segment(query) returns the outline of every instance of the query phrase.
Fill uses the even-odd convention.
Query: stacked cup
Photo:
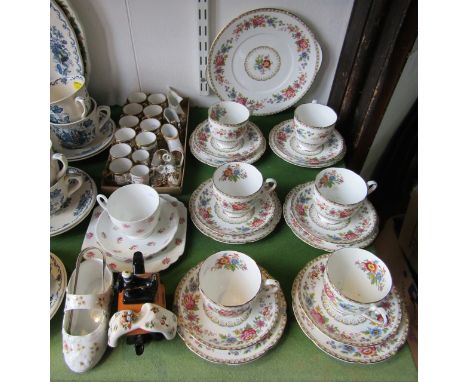
[[[53,134],[61,146],[68,149],[77,149],[87,146],[92,143],[96,136],[96,132],[100,130],[110,117],[110,108],[107,106],[98,106],[95,100],[89,96],[83,76],[78,75],[73,77],[65,77],[60,80],[50,85],[50,120],[51,134]]]

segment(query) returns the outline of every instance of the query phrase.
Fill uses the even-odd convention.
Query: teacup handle
[[[78,190],[81,186],[83,182],[83,176],[80,174],[67,174],[68,190],[68,197],[69,197]],[[77,183],[71,187],[69,182],[72,178],[73,179],[77,180]]]
[[[264,183],[265,191],[267,191],[269,193],[273,192],[276,188],[277,184],[276,180],[272,178],[267,178]]]
[[[97,107],[97,111],[99,114],[99,126],[98,130],[100,130],[105,123],[110,119],[111,113],[110,107],[105,105],[102,105]]]
[[[275,292],[279,290],[280,286],[279,282],[277,280],[273,279],[265,279],[263,283],[264,288],[268,288],[271,290],[269,291]]]
[[[368,195],[370,195],[377,187],[377,182],[373,181],[368,181],[367,184],[368,189],[367,194]]]
[[[79,96],[75,98],[75,103],[79,104],[82,108],[83,110],[81,114],[81,118],[83,118],[87,115],[88,111],[83,97]]]
[[[371,315],[362,314],[362,316],[371,321],[379,325],[386,326],[388,321],[387,314],[384,308],[378,307],[373,304],[369,307],[369,312],[373,313],[377,315],[381,315],[383,319],[383,322],[379,321],[376,319],[370,316]]]
[[[99,205],[106,211],[108,211],[107,207],[108,201],[107,197],[106,196],[102,194],[98,194],[96,197],[96,199]]]
[[[64,176],[66,172],[68,167],[68,163],[67,159],[65,155],[61,153],[54,153],[52,157],[53,160],[57,160],[61,162],[62,164],[62,169],[58,172],[56,176],[57,180]]]

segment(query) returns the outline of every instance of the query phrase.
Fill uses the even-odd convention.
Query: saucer
[[[275,192],[258,200],[252,216],[244,222],[236,223],[229,222],[220,217],[220,214],[216,212],[216,204],[215,199],[212,194],[212,180],[210,179],[201,184],[192,194],[189,204],[189,210],[191,218],[195,226],[205,235],[217,241],[230,244],[240,244],[257,241],[263,238],[272,232],[281,218],[281,204]]]
[[[207,346],[223,350],[238,350],[253,345],[268,336],[270,332],[276,323],[278,315],[278,299],[276,294],[263,289],[258,297],[255,301],[250,312],[245,321],[237,325],[228,327],[219,325],[211,320],[208,316],[203,303],[203,298],[199,291],[199,284],[198,273],[202,263],[190,270],[181,282],[179,287],[180,293],[180,298],[176,300],[178,315],[178,325],[180,326],[195,339]],[[262,277],[265,278],[264,272]]]
[[[299,274],[294,281],[292,289],[292,306],[294,315],[301,329],[312,342],[320,349],[329,355],[337,359],[351,363],[370,364],[384,361],[392,356],[405,344],[409,326],[407,313],[404,305],[401,305],[402,313],[402,319],[400,324],[396,333],[383,342],[377,345],[365,346],[361,347],[347,344],[334,340],[324,333],[319,330],[309,319],[298,301],[298,290],[301,279],[301,274]]]
[[[401,303],[400,298],[395,288],[384,301],[380,302],[378,306],[383,308],[387,311],[388,323],[384,326],[378,325],[366,319],[353,325],[343,323],[341,318],[337,319],[333,316],[329,314],[330,308],[325,308],[321,301],[326,301],[326,296],[323,292],[323,274],[329,254],[326,254],[312,260],[303,268],[299,274],[299,278],[297,294],[301,306],[307,316],[318,329],[336,341],[340,341],[350,345],[361,346],[366,346],[377,345],[396,333],[401,321]]]
[[[302,226],[294,216],[291,203],[296,196],[297,190],[301,185],[291,190],[286,197],[283,207],[283,215],[287,224],[296,236],[310,246],[329,252],[335,251],[341,248],[351,247],[364,248],[371,244],[378,234],[378,225],[376,225],[375,229],[361,240],[350,243],[343,242],[337,243],[323,239],[304,229]]]
[[[80,148],[71,149],[62,147],[58,141],[55,136],[51,135],[51,139],[53,143],[53,148],[54,152],[62,153],[67,157],[68,162],[72,162],[87,159],[96,155],[100,153],[104,150],[111,144],[116,127],[114,121],[110,118],[101,128],[99,132],[97,132],[96,137],[90,145]]]
[[[192,154],[201,162],[213,167],[217,167],[227,162],[238,161],[249,163],[254,163],[262,156],[266,149],[266,141],[258,127],[252,122],[248,121],[246,132],[239,145],[231,149],[223,149],[216,144],[211,135],[209,125],[209,121],[205,120],[196,127],[190,137],[189,143]]]
[[[178,333],[181,338],[189,349],[198,356],[210,362],[221,364],[232,365],[242,364],[254,361],[263,355],[275,345],[276,345],[283,333],[286,323],[287,318],[286,311],[286,301],[283,293],[280,288],[276,294],[278,303],[278,317],[273,327],[266,337],[247,347],[237,350],[229,350],[219,349],[215,347],[208,346],[194,338],[189,331],[182,326],[178,324]],[[187,281],[188,275],[194,271],[193,267],[192,269],[179,283],[176,289],[175,294],[174,301],[179,302],[182,291],[182,287]],[[178,305],[177,302],[174,306],[174,311],[177,311]],[[271,278],[271,276],[265,271],[265,277]],[[198,268],[201,264],[199,265],[194,268]]]
[[[56,236],[71,229],[83,221],[91,211],[96,201],[97,191],[96,185],[93,179],[86,173],[78,168],[68,167],[67,173],[74,174],[82,174],[84,177],[83,183],[79,189],[68,198],[63,207],[54,214],[50,216],[50,236]]]
[[[112,223],[108,213],[105,210],[99,217],[96,227],[96,231],[97,239],[101,247],[114,258],[121,261],[125,261],[129,259],[133,259],[133,254],[137,251],[141,251],[145,260],[151,255],[156,254],[168,245],[173,239],[178,227],[178,215],[177,208],[173,206],[167,201],[161,198],[161,210],[157,225],[153,231],[147,238],[141,239],[135,239],[124,235],[120,229]]]
[[[328,167],[340,161],[345,156],[346,150],[346,146],[343,138],[339,132],[335,130],[331,133],[330,139],[323,145],[323,149],[317,153],[311,154],[301,149],[297,143],[294,132],[294,120],[290,119],[279,124],[273,127],[269,134],[269,144],[273,152],[282,159],[290,163],[301,167],[316,168]]]
[[[331,227],[324,226],[323,223],[319,223],[319,218],[313,206],[313,200],[312,196],[314,187],[314,182],[309,182],[295,187],[291,193],[291,200],[292,214],[304,230],[322,240],[339,244],[351,244],[361,241],[373,233],[378,226],[378,217],[374,207],[367,199],[361,207],[346,226],[338,229]]]
[[[159,196],[172,204],[171,205],[177,209],[179,215],[178,222],[178,227],[173,239],[169,244],[158,253],[146,257],[145,262],[145,271],[153,273],[167,269],[171,264],[175,263],[184,252],[186,240],[187,222],[187,210],[185,206],[175,198],[169,195],[163,194]],[[94,209],[84,240],[81,249],[93,246],[100,247],[96,235],[96,226],[99,218],[103,211],[99,206]],[[112,256],[110,253],[106,253],[107,261],[108,265],[112,271],[117,272],[128,271],[132,271],[132,258],[121,261]],[[85,258],[91,258],[95,255],[91,250],[85,254]]]
[[[66,270],[61,260],[54,254],[50,252],[50,318],[51,320],[59,308],[64,297],[67,284],[67,275]]]

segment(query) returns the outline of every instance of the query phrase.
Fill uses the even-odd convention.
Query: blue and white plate
[[[50,320],[55,315],[62,302],[67,284],[67,275],[66,270],[63,264],[59,258],[54,254],[50,252]]]
[[[54,214],[50,216],[50,236],[56,236],[73,228],[85,219],[92,210],[96,200],[97,192],[97,188],[93,179],[85,172],[77,168],[69,167],[66,173],[75,174],[82,174],[84,178],[82,186],[69,198],[67,200],[62,208]]]

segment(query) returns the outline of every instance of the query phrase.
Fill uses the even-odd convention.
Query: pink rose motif
[[[324,290],[327,296],[333,301],[335,301],[335,297],[333,293],[329,288],[328,285],[324,284]]]
[[[265,18],[262,16],[255,16],[252,21],[252,24],[256,27],[265,25]]]
[[[262,320],[257,320],[255,323],[257,327],[261,328],[265,326],[265,322]]]
[[[196,306],[196,301],[192,294],[185,294],[183,298],[183,303],[184,307],[188,310],[194,310]]]
[[[127,229],[131,227],[131,225],[129,224],[124,224],[121,226],[125,229]]]
[[[271,307],[268,306],[264,307],[262,311],[262,315],[265,317],[270,315],[270,308]]]
[[[287,139],[287,135],[284,131],[280,131],[278,134],[278,139],[281,141],[286,141]]]
[[[247,328],[241,333],[240,337],[243,341],[247,341],[252,339],[256,337],[257,333],[256,333],[255,329],[251,328]]]
[[[341,218],[345,218],[350,216],[351,215],[353,211],[351,210],[343,210],[345,211],[340,211],[339,215]]]
[[[113,270],[115,270],[117,267],[115,263],[109,263],[108,266]]]
[[[305,215],[305,210],[303,205],[297,205],[296,208],[296,212],[301,216]]]
[[[344,236],[346,240],[351,240],[355,239],[359,237],[356,233],[352,232],[349,232],[344,235]]]
[[[255,218],[253,222],[250,224],[254,227],[258,227],[262,224],[263,224],[264,221],[261,219]]]
[[[236,102],[241,104],[245,106],[247,103],[247,99],[248,98],[239,96],[236,98]]]
[[[86,238],[89,239],[93,238],[94,236],[95,235],[91,232],[89,232],[86,234]]]
[[[301,39],[297,41],[296,42],[296,43],[299,49],[299,51],[307,49],[309,46],[309,44],[307,40],[305,39]]]
[[[166,265],[170,263],[170,258],[166,257],[165,257],[162,262],[162,264]]]
[[[325,325],[325,320],[321,313],[315,308],[310,311],[310,312],[315,321],[323,325],[324,323]]]
[[[283,89],[283,94],[288,100],[296,95],[296,91],[290,86],[284,90]]]
[[[215,59],[215,66],[223,66],[225,63],[224,56],[222,55],[218,55]]]
[[[178,238],[175,240],[175,245],[177,245],[177,246],[181,244],[182,242],[182,240]]]
[[[197,315],[192,312],[189,312],[189,315],[188,313],[187,318],[188,320],[194,322],[192,321],[197,321]]]
[[[89,251],[90,252],[87,252],[86,256],[88,257],[86,258],[91,258],[95,257],[95,253],[91,251]]]

